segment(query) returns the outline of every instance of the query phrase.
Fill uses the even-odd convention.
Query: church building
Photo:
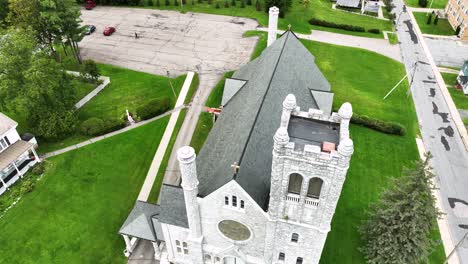
[[[305,48],[293,32],[289,30],[276,40],[269,37],[269,45],[258,58],[238,70],[225,84],[221,112],[202,149],[196,154],[193,148],[187,146],[177,150],[182,180],[180,186],[163,185],[158,205],[138,201],[119,232],[124,237],[126,244],[125,255],[130,256],[137,241],[143,239],[152,242],[156,257],[161,263],[222,264],[269,264],[274,263],[297,264],[318,264],[347,173],[354,147],[349,134],[349,125],[353,110],[349,103],[344,103],[337,113],[332,111],[333,96],[330,85],[316,65],[314,56]]]

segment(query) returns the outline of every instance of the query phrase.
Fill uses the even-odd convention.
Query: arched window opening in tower
[[[302,185],[303,178],[300,174],[294,173],[292,173],[289,177],[288,193],[299,194],[300,194]]]
[[[313,177],[315,178],[310,179],[308,188],[307,197],[318,199],[320,198],[320,195],[323,183],[323,180],[319,178]]]

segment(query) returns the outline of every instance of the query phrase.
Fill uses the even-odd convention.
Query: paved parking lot
[[[460,68],[468,57],[468,43],[447,38],[439,38],[425,37],[425,40],[435,61],[437,65],[456,67]]]
[[[91,24],[96,26],[97,30],[91,35],[84,38],[80,43],[81,51],[84,58],[90,58],[102,63],[106,63],[146,72],[163,75],[169,70],[172,76],[183,74],[190,70],[200,73],[221,72],[237,69],[241,65],[247,63],[256,42],[256,38],[242,38],[243,33],[248,30],[254,30],[257,26],[257,22],[249,19],[190,13],[183,14],[178,12],[129,8],[105,7],[97,7],[92,10],[82,10],[82,16],[83,24]],[[111,36],[107,37],[103,36],[102,32],[105,26],[114,26],[117,31]],[[139,39],[134,38],[136,32]]]

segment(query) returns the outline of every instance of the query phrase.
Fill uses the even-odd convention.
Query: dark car
[[[109,36],[111,35],[116,31],[114,27],[110,27],[109,26],[105,27],[105,28],[103,32],[104,36]]]
[[[97,28],[93,25],[87,25],[86,35],[89,35],[93,33],[96,29]]]

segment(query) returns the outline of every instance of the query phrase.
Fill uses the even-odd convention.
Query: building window
[[[219,257],[215,257],[215,259],[214,257],[215,263],[221,263],[221,259]]]
[[[174,241],[176,242],[176,247],[177,253],[182,253],[183,251],[183,254],[188,254],[188,244],[186,242],[182,242],[182,243],[178,240]]]
[[[296,261],[296,264],[302,264],[303,262],[303,258],[299,257],[298,257]]]
[[[0,151],[2,151],[8,147],[9,143],[9,142],[6,137],[2,138],[0,140]]]
[[[237,207],[237,197],[233,195],[232,198],[232,205],[233,207]]]
[[[307,197],[316,198],[314,199],[319,199],[323,183],[323,180],[319,178],[315,177],[311,179],[310,179],[308,188]]]
[[[279,261],[284,261],[285,259],[285,253],[281,252],[280,251],[278,258]]]
[[[225,204],[225,205],[229,205],[229,197],[227,196],[225,196],[225,202],[224,200]]]
[[[299,239],[299,235],[297,233],[293,233],[291,238],[291,242],[297,243]]]
[[[204,258],[205,263],[210,264],[211,264],[211,255],[207,254],[206,255],[205,253]]]
[[[296,173],[292,173],[289,177],[288,192],[288,193],[299,194],[300,194],[301,189],[302,185],[302,181],[303,179],[301,175]]]
[[[240,203],[240,208],[243,209],[244,209],[245,204],[244,206],[244,200],[241,200]]]

